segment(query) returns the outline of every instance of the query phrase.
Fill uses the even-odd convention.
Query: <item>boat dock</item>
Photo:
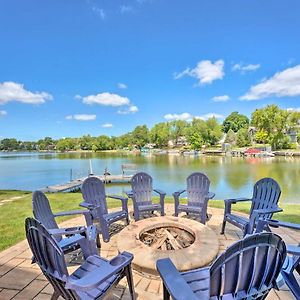
[[[83,182],[87,177],[82,178],[76,179],[66,183],[48,186],[44,188],[41,189],[41,191],[46,192],[52,193],[63,192],[70,192],[79,190]],[[129,183],[133,175],[124,175],[120,174],[122,175],[92,175],[98,178],[107,184],[112,183]]]

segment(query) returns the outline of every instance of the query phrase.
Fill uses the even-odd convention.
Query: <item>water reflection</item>
[[[168,194],[185,187],[186,177],[193,172],[200,171],[208,175],[212,184],[212,189],[216,194],[217,199],[240,196],[251,196],[254,183],[262,177],[271,177],[278,181],[282,189],[282,201],[292,203],[300,203],[300,186],[296,183],[300,175],[300,158],[283,157],[277,158],[246,158],[218,156],[190,156],[168,155],[143,155],[120,153],[86,153],[88,152],[59,154],[53,153],[0,153],[0,189],[21,189],[32,190],[55,184],[69,182],[71,174],[75,178],[87,176],[89,169],[89,161],[92,161],[93,170],[94,174],[103,174],[106,167],[111,174],[121,174],[121,164],[132,163],[137,164],[138,170],[150,173],[154,177],[154,186],[165,190]],[[127,184],[117,186],[108,186],[108,193],[119,193],[130,188]]]

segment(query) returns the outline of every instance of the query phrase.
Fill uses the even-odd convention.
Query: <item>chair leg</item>
[[[219,234],[224,234],[226,224],[226,220],[224,219],[222,224],[221,233]]]
[[[57,300],[59,297],[60,296],[58,292],[54,291],[54,292],[51,297],[51,300]]]
[[[163,284],[163,300],[169,300],[170,299],[170,295],[169,292],[165,286],[165,284]]]
[[[101,245],[100,238],[99,234],[97,234],[96,243],[98,248],[101,248]]]
[[[134,288],[133,278],[131,269],[131,265],[127,265],[129,266],[125,267],[125,273],[127,280],[129,290],[131,297],[132,300],[135,300],[136,298],[136,296]]]
[[[101,224],[102,237],[104,242],[109,242],[110,238],[108,224],[104,223],[106,224]]]

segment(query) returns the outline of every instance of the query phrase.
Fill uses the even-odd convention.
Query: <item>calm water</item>
[[[278,181],[283,191],[281,201],[287,203],[300,203],[300,158],[258,158],[214,157],[195,156],[190,157],[170,155],[152,156],[91,153],[46,154],[32,153],[0,153],[0,189],[14,189],[33,190],[55,184],[66,182],[70,180],[70,169],[74,178],[79,178],[87,175],[89,170],[89,160],[91,159],[94,174],[103,174],[105,167],[112,174],[121,174],[121,164],[126,163],[133,163],[137,165],[139,171],[145,171],[151,174],[154,179],[154,186],[165,191],[169,194],[184,187],[186,178],[191,172],[202,171],[208,175],[212,185],[211,190],[216,193],[216,199],[241,196],[251,196],[253,184],[262,177],[272,177]],[[108,187],[108,193],[120,193],[130,188],[126,185]]]

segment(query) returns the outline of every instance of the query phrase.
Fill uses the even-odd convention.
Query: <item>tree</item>
[[[198,132],[193,132],[189,138],[189,142],[190,144],[192,149],[196,150],[200,150],[202,148],[203,144],[204,144],[203,139],[200,133]]]
[[[168,123],[159,123],[154,125],[150,132],[150,141],[155,144],[156,144],[156,146],[160,148],[162,147],[166,147],[170,138],[171,138],[170,131],[170,124]]]
[[[138,126],[133,130],[132,135],[132,140],[133,144],[137,146],[139,149],[146,145],[149,141],[149,131],[146,125],[140,125],[142,126]]]
[[[61,139],[57,142],[56,149],[59,151],[63,152],[67,150],[68,150],[68,144],[66,139]]]
[[[281,109],[276,105],[268,105],[267,107],[260,109],[256,109],[252,114],[252,124],[260,131],[264,131],[267,135],[267,141],[271,144],[273,149],[282,149],[282,147],[287,147],[288,140],[286,138],[285,134],[289,128],[288,119],[290,113],[286,110]]]
[[[249,120],[247,116],[240,114],[236,111],[234,112],[233,112],[224,120],[223,125],[223,130],[226,134],[230,129],[232,130],[235,132],[236,132],[241,128],[248,128],[249,124]]]
[[[105,135],[100,135],[102,136],[97,137],[94,142],[92,146],[92,150],[94,151],[101,150],[108,150],[112,149],[111,138]]]
[[[258,143],[263,144],[267,143],[268,139],[268,133],[262,129],[258,131],[255,134],[255,141]]]
[[[209,118],[206,122],[207,128],[206,140],[207,144],[211,145],[215,145],[218,143],[222,136],[221,126],[220,126],[215,117],[211,117],[213,118]]]
[[[237,139],[236,135],[232,129],[230,128],[227,133],[226,136],[225,142],[231,144],[231,145],[235,145],[236,143],[236,139]]]
[[[249,133],[247,129],[245,128],[240,128],[238,132],[237,133],[236,139],[236,143],[238,147],[244,147],[250,145],[251,141]]]
[[[80,138],[79,139],[80,148],[83,150],[91,150],[92,148],[93,142],[93,138],[89,135],[85,135]]]
[[[175,139],[175,144],[177,144],[178,140],[179,137],[187,135],[186,134],[189,123],[183,120],[176,120],[171,122],[170,123],[170,131],[171,137],[174,141]]]

